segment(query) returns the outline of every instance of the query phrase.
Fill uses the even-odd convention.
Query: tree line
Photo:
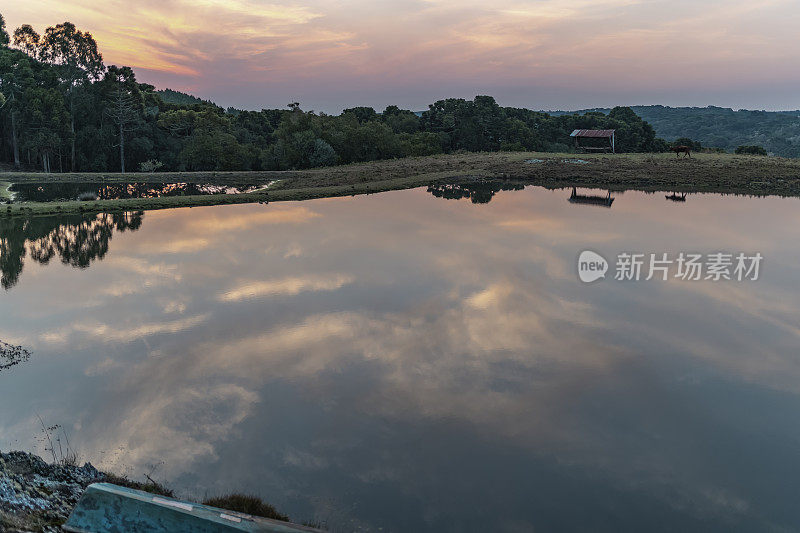
[[[624,152],[664,151],[668,144],[657,138],[653,128],[628,107],[618,107],[606,112],[554,115],[522,108],[502,107],[491,96],[478,96],[471,100],[451,98],[435,102],[420,114],[391,105],[379,113],[371,107],[352,107],[337,115],[304,111],[296,101],[285,108],[248,111],[219,106],[175,91],[158,91],[151,85],[138,82],[130,66],[106,66],[93,36],[68,22],[47,28],[41,36],[28,24],[9,33],[0,15],[0,162],[15,168],[38,169],[48,172],[93,172],[139,170],[191,171],[210,170],[272,170],[297,169],[410,156],[419,156],[462,151],[572,151],[570,132],[574,129],[616,129],[616,148]]]

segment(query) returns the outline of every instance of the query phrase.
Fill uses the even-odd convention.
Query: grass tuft
[[[203,503],[205,505],[261,517],[273,519],[288,522],[290,520],[288,516],[279,512],[271,504],[264,502],[260,497],[238,493],[233,493],[228,495],[206,499]]]
[[[94,201],[98,199],[98,197],[96,193],[91,191],[86,191],[88,192],[83,192],[78,195],[77,200],[80,201]]]
[[[170,498],[174,498],[175,494],[173,490],[149,478],[147,482],[141,482],[132,480],[126,477],[113,474],[105,474],[103,481],[131,489],[138,490]]]

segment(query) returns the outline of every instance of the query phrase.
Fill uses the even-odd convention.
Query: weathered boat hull
[[[320,531],[312,528],[243,514],[194,503],[167,498],[107,483],[96,483],[88,487],[62,529],[75,533],[124,532],[175,532],[198,533],[228,532],[291,533]]]

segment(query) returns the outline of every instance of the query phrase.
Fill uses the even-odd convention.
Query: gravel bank
[[[61,531],[60,526],[67,518],[86,487],[91,483],[105,480],[107,476],[88,463],[82,466],[66,465],[50,465],[39,457],[28,453],[16,452],[0,453],[0,531],[37,531],[54,532]]]

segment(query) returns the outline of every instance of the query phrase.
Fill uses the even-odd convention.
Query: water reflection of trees
[[[436,197],[448,199],[464,199],[469,198],[474,204],[481,204],[490,202],[494,195],[499,191],[514,190],[520,190],[524,189],[524,184],[519,183],[495,180],[481,181],[457,183],[445,183],[432,185],[428,187],[428,192]]]
[[[29,253],[31,259],[41,264],[47,264],[55,257],[59,257],[62,263],[78,268],[86,268],[95,260],[104,258],[109,248],[109,242],[114,232],[137,231],[142,224],[143,211],[124,213],[21,218],[0,218],[0,282],[4,289],[9,289],[17,283],[24,266],[24,259]]]
[[[29,183],[13,184],[12,189],[21,200],[40,202],[61,201],[81,199],[101,199],[154,198],[168,196],[182,196],[237,193],[248,192],[262,188],[267,185],[250,184],[222,185],[183,183],[110,183],[106,184],[83,182],[65,183]]]
[[[23,347],[10,344],[0,341],[0,372],[1,372],[28,360],[31,354],[28,350]]]

